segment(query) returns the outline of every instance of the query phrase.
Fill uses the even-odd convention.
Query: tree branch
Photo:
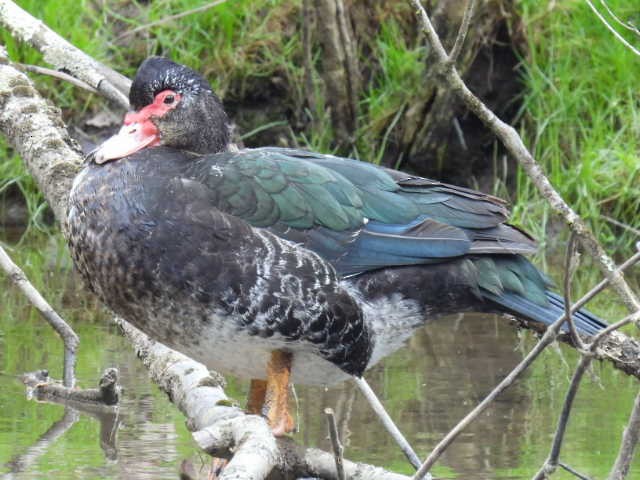
[[[465,41],[475,9],[475,0],[467,0],[467,4],[465,8],[463,19],[460,26],[453,46],[449,55],[451,63],[455,63],[461,51]]]
[[[313,477],[337,479],[334,456],[318,450],[301,448],[288,438],[275,440],[265,419],[255,415],[246,415],[238,407],[228,406],[232,403],[223,391],[224,379],[218,374],[209,372],[205,366],[151,339],[131,325],[118,318],[119,324],[148,369],[153,380],[188,419],[187,423],[190,429],[195,430],[192,436],[201,449],[215,456],[231,459],[219,478],[223,480],[238,478],[263,479],[274,469],[282,476]],[[373,480],[408,480],[405,476],[396,474],[374,467],[344,460],[345,475],[350,479]]]
[[[46,68],[35,65],[14,63],[14,66],[23,71],[31,72],[56,78],[70,83],[89,92],[99,94],[100,92],[86,83],[62,71]]]
[[[22,376],[23,383],[28,387],[29,397],[34,397],[41,401],[63,404],[79,409],[87,409],[91,407],[82,408],[86,404],[95,405],[97,410],[101,407],[106,407],[106,410],[118,404],[121,392],[121,388],[118,382],[118,370],[114,368],[107,368],[103,373],[98,383],[98,388],[79,389],[61,385],[47,376],[49,371],[43,370],[27,373]]]
[[[625,22],[620,19],[612,10],[606,2],[605,0],[600,0],[600,2],[604,7],[612,18],[619,24],[626,29],[630,31],[639,36],[640,36],[640,30],[634,25],[630,22]]]
[[[274,466],[278,471],[303,476],[335,477],[334,455],[310,449],[305,450],[288,440],[267,440],[265,430],[269,428],[261,417],[244,415],[239,409],[228,406],[228,400],[224,394],[221,378],[208,372],[205,367],[151,340],[139,331],[137,352],[148,364],[154,378],[189,419],[189,427],[196,430],[194,437],[200,446],[210,453],[230,455],[234,451],[234,459],[243,457],[245,465],[229,464],[229,476],[236,474],[262,476]],[[59,219],[65,219],[68,190],[81,161],[77,149],[69,139],[60,121],[58,112],[47,105],[39,96],[27,78],[9,66],[0,65],[0,129],[16,147],[44,192],[45,196]],[[610,259],[603,254],[601,262],[609,280],[621,294],[630,308],[637,307],[637,300]],[[369,466],[358,465],[345,461],[345,473],[350,478],[375,479],[406,479],[406,477]],[[556,207],[579,233],[585,244],[590,242],[582,238],[590,234],[575,214],[548,184],[561,202]],[[497,122],[495,128],[507,128],[502,134],[515,154],[529,155],[513,128]],[[483,104],[475,105],[472,97],[468,101],[487,118],[480,117],[489,124],[500,121]],[[5,0],[0,0],[0,24],[8,5],[16,6]],[[444,61],[442,68],[443,75],[457,72]],[[456,92],[465,92],[457,82],[463,82],[458,77],[452,84]],[[15,118],[26,118],[27,127],[15,125]],[[258,449],[261,453],[257,464],[246,465],[247,459],[255,460]],[[122,322],[123,329],[133,329],[126,322]],[[614,338],[615,334],[625,337],[618,332],[614,332],[607,338]],[[448,59],[440,43],[443,58]],[[559,321],[553,336],[561,328]],[[628,317],[628,321],[636,320],[635,315]],[[94,68],[85,62],[83,68]],[[512,132],[517,138],[508,137]],[[35,141],[30,135],[37,135]],[[542,189],[546,188],[542,180]]]
[[[572,232],[568,243],[565,261],[564,278],[564,299],[565,317],[568,324],[572,342],[579,351],[584,351],[585,346],[577,330],[571,314],[571,284],[579,259],[579,253],[577,252],[575,242],[576,238],[574,233]]]
[[[584,222],[564,200],[551,184],[540,167],[526,147],[515,129],[501,120],[477,97],[470,91],[451,62],[420,0],[410,0],[416,9],[423,30],[434,52],[443,86],[450,88],[464,103],[499,139],[512,156],[518,161],[534,184],[556,212],[563,218],[571,230],[575,231],[583,246],[593,258],[627,307],[632,313],[640,310],[640,301],[619,272],[613,261],[600,245]]]
[[[640,312],[630,316],[598,333],[593,339],[586,352],[583,350],[581,358],[573,374],[560,416],[549,456],[541,468],[533,478],[533,480],[545,480],[554,472],[559,464],[559,456],[569,418],[575,397],[577,393],[584,374],[594,359],[598,347],[607,337],[617,329],[627,324],[640,320]],[[631,455],[637,439],[637,429],[635,429],[633,438],[629,442],[631,446]],[[626,465],[628,471],[628,462]]]
[[[616,30],[613,27],[595,7],[590,0],[585,0],[588,5],[598,18],[613,35],[619,41],[627,48],[635,54],[640,56],[640,51],[632,45]]]
[[[398,445],[413,467],[417,469],[420,465],[420,459],[402,433],[394,423],[382,404],[364,378],[355,377],[354,381],[376,414],[387,431]]]
[[[131,84],[130,80],[89,57],[54,32],[41,22],[34,18],[10,0],[0,0],[0,24],[11,32],[13,37],[32,46],[42,53],[46,62],[82,81],[99,91],[102,95],[126,110],[129,105],[127,94]]]
[[[73,329],[58,314],[49,304],[27,278],[23,271],[14,263],[2,247],[0,245],[0,266],[7,274],[9,278],[21,291],[60,337],[63,341],[64,347],[63,382],[65,387],[70,389],[74,387],[75,381],[76,351],[79,345],[79,338]]]
[[[61,120],[60,111],[41,98],[29,79],[22,73],[7,65],[0,65],[0,129],[10,143],[20,155],[29,171],[38,184],[54,214],[64,227],[69,192],[74,178],[78,172],[82,163],[79,147],[69,136]],[[18,117],[21,121],[15,122]]]
[[[428,456],[414,476],[412,480],[419,480],[424,477],[442,454],[464,429],[476,419],[493,401],[500,394],[512,385],[515,381],[533,362],[547,346],[557,339],[561,328],[566,319],[566,312],[551,325],[547,327],[539,341],[521,362],[472,410],[449,431]],[[603,346],[602,350],[596,350],[598,358],[606,358],[613,361],[614,365],[626,372],[630,373],[628,369],[634,371],[636,377],[640,379],[640,360],[633,355],[628,355],[629,351],[623,345],[627,345],[630,341],[631,350],[638,348],[638,342],[614,330],[624,326],[640,314],[635,314],[615,324],[611,325],[594,337],[593,342],[602,338]],[[570,308],[570,312],[573,313],[578,310],[599,293],[608,285],[609,281],[605,279],[593,288]],[[640,251],[619,267],[620,271],[633,265],[640,260]],[[525,322],[521,324],[527,328],[533,328]],[[612,344],[607,344],[609,339]]]
[[[640,323],[640,301],[624,279],[620,271],[595,238],[584,222],[571,208],[553,187],[531,154],[514,128],[503,122],[470,91],[458,73],[452,60],[447,54],[420,0],[410,0],[416,9],[419,21],[436,58],[436,71],[444,86],[450,88],[481,121],[497,136],[507,149],[519,162],[529,177],[556,212],[561,215],[572,231],[580,240],[583,246],[595,260],[608,281],[614,288],[632,314],[624,320],[597,335],[590,346],[595,350],[601,340],[615,329],[631,321]],[[556,336],[568,314],[578,308],[576,304],[551,326],[547,330],[540,341],[521,363],[468,415],[436,446],[413,478],[418,480],[424,476],[446,448],[464,428],[484,410],[498,393],[509,386],[515,379]],[[626,456],[620,463],[628,465],[629,455],[626,443],[634,445],[640,425],[640,421],[634,422],[636,413],[640,416],[640,406],[638,412],[634,409],[623,443],[619,457]],[[573,383],[565,403],[565,408],[569,410],[584,369],[582,362],[575,374]],[[556,437],[558,444],[552,451],[556,458],[562,438],[563,428],[561,420]],[[546,475],[545,467],[539,475]],[[564,420],[566,425],[567,411]]]
[[[346,480],[343,463],[344,463],[344,456],[343,458],[344,448],[340,440],[340,439],[333,409],[329,408],[325,408],[324,412],[327,420],[328,429],[334,455],[336,467],[337,477],[338,480]]]

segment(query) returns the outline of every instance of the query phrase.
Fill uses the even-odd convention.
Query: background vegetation
[[[637,93],[640,61],[608,32],[583,1],[519,0],[507,20],[513,51],[521,58],[520,68],[512,73],[521,83],[521,96],[510,100],[519,107],[516,120],[556,187],[593,226],[610,248],[629,246],[631,237],[602,218],[604,214],[637,228],[640,208],[640,163],[638,159],[640,135],[639,101]],[[128,36],[129,30],[195,7],[192,0],[174,0],[101,2],[69,0],[23,0],[18,3],[83,50],[132,77],[140,61],[151,54],[165,54],[206,74],[234,117],[239,137],[249,146],[272,144],[307,147],[323,151],[336,151],[336,141],[318,73],[314,71],[313,112],[305,93],[300,0],[232,0],[207,11]],[[393,131],[403,112],[417,102],[428,67],[426,48],[416,29],[408,2],[396,0],[372,8],[372,22],[380,26],[358,41],[364,83],[359,100],[358,125],[353,144],[337,153],[392,165],[400,162],[395,156]],[[550,220],[547,205],[515,165],[502,161],[496,148],[490,166],[463,181],[509,198],[513,202],[515,220],[541,239],[546,238]],[[0,188],[5,202],[22,198],[32,225],[43,227],[43,200],[13,152],[0,143]],[[87,132],[86,119],[108,107],[103,100],[57,80],[39,76],[37,82],[70,123]],[[2,32],[2,40],[14,60],[29,64],[41,63],[38,52],[17,44],[7,32]],[[611,0],[609,4],[621,18],[639,21],[631,1]],[[448,180],[447,169],[440,167],[419,169]],[[317,71],[322,51],[314,46],[313,63]]]
[[[602,214],[636,227],[640,226],[640,102],[638,94],[640,59],[611,36],[584,1],[554,2],[554,9],[545,8],[549,2],[526,0],[519,3],[527,38],[527,53],[523,60],[523,79],[526,87],[522,110],[525,114],[522,128],[535,156],[544,166],[550,179],[566,199],[594,228],[605,243],[614,248],[628,246],[630,237],[604,220]],[[539,238],[544,238],[549,208],[523,174],[519,172],[515,198],[515,217],[529,228],[542,227]],[[637,25],[640,21],[640,11],[626,1],[608,1],[609,6],[624,19],[629,19]],[[541,212],[545,222],[539,219]]]
[[[562,194],[584,215],[611,248],[629,248],[632,236],[603,220],[602,213],[638,228],[640,124],[637,93],[640,63],[598,22],[583,0],[519,0],[505,27],[513,44],[508,46],[521,61],[513,74],[521,93],[511,99],[514,119]],[[18,2],[80,48],[131,77],[140,61],[151,54],[166,54],[205,73],[235,118],[239,138],[248,145],[298,145],[324,151],[338,151],[318,70],[314,72],[314,109],[307,104],[302,53],[300,0],[231,0],[206,12],[126,37],[131,29],[194,7],[194,0],[131,1],[26,0]],[[510,352],[516,336],[508,325],[489,330],[471,318],[452,328],[450,323],[433,325],[371,374],[377,388],[387,396],[394,416],[406,422],[402,425],[425,451],[521,358],[520,351]],[[13,151],[0,143],[0,189],[6,210],[19,204],[26,207],[15,221],[28,220],[32,233],[11,253],[52,303],[74,322],[83,338],[79,376],[84,383],[96,378],[105,365],[117,364],[133,387],[126,397],[143,406],[144,421],[175,428],[177,454],[165,460],[174,463],[193,448],[182,419],[157,390],[141,381],[147,375],[132,354],[123,359],[124,343],[104,325],[104,312],[73,286],[67,250],[60,236],[50,235],[52,227],[40,194]],[[459,442],[436,472],[452,477],[482,471],[489,478],[525,478],[545,456],[576,353],[565,349],[546,353],[527,377]],[[428,52],[416,31],[412,12],[405,0],[393,0],[372,11],[372,17],[381,27],[361,39],[361,66],[366,80],[359,99],[358,127],[354,144],[339,152],[374,162],[394,163],[395,129],[404,113],[422,96],[423,79],[429,73]],[[603,369],[581,390],[569,433],[566,453],[581,470],[598,477],[606,474],[638,385],[610,369]],[[60,366],[58,341],[20,296],[8,294],[0,300],[0,376],[9,377],[47,364]],[[542,240],[557,235],[546,203],[521,173],[490,144],[488,169],[464,181],[512,200],[515,219]],[[0,447],[0,465],[32,443],[61,413],[59,406],[39,406],[22,398],[23,387],[12,379],[0,393],[0,405],[7,414],[0,417]],[[119,466],[106,461],[96,441],[98,427],[85,418],[57,447],[44,457],[37,471],[68,478],[113,478]],[[38,76],[36,81],[73,127],[94,134],[86,121],[110,107],[103,100],[52,78]],[[409,472],[400,454],[381,441],[370,418],[357,412],[358,420],[348,455]],[[41,65],[39,53],[15,43],[6,32],[0,33],[14,61]],[[139,449],[143,427],[128,412],[124,436],[136,439],[133,449]],[[618,318],[624,311],[602,296],[594,310],[607,313],[607,318]],[[469,383],[464,392],[438,392],[452,375]],[[633,2],[608,0],[609,5],[624,19],[634,14]],[[593,269],[580,270],[576,295],[591,287]],[[316,418],[309,428],[313,444],[324,438],[324,424]],[[512,356],[493,366],[497,342],[498,336]],[[435,170],[439,178],[449,179],[445,156]],[[232,382],[230,393],[240,399],[243,387]],[[314,67],[321,68],[321,50],[314,48]],[[527,350],[535,339],[525,336],[520,349]],[[491,417],[504,419],[492,431]],[[325,392],[311,391],[308,398],[320,398]],[[1,236],[0,241],[15,242],[19,237]],[[484,450],[477,457],[471,450],[480,444]],[[158,427],[162,441],[171,436]],[[433,355],[434,345],[443,351]],[[478,457],[488,464],[474,463]]]

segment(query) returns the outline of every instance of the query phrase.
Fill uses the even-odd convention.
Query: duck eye
[[[175,99],[174,95],[168,95],[164,98],[163,102],[166,104],[171,104],[173,103]]]

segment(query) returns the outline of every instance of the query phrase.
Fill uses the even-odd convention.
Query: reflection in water
[[[463,317],[444,318],[419,331],[411,340],[408,346],[368,373],[367,378],[387,406],[416,451],[425,456],[435,443],[498,383],[523,356],[512,347],[518,344],[517,333],[503,320],[493,316],[468,314]],[[471,475],[475,478],[492,478],[496,471],[514,468],[518,465],[526,414],[530,401],[523,386],[517,385],[505,393],[483,418],[468,428],[442,457],[441,464],[448,466],[459,475]],[[359,459],[388,464],[390,456],[399,465],[403,457],[351,383],[329,391],[307,388],[298,393],[305,406],[303,428],[305,442],[318,443],[322,448],[331,449],[322,422],[315,418],[325,405],[334,405],[340,423],[348,452],[356,451]],[[310,426],[315,426],[315,431],[307,432]]]
[[[38,479],[49,477],[60,479],[93,478],[116,479],[177,479],[181,460],[189,458],[196,470],[207,469],[210,461],[195,450],[182,416],[149,381],[147,371],[109,322],[109,317],[76,284],[63,266],[67,265],[64,247],[52,247],[49,239],[48,251],[61,252],[62,258],[43,257],[42,240],[16,260],[27,269],[48,298],[75,327],[81,338],[78,376],[80,385],[92,385],[106,367],[118,367],[125,394],[116,415],[102,416],[89,412],[75,413],[60,406],[27,401],[18,374],[46,367],[59,379],[63,352],[59,341],[19,295],[0,280],[0,389],[0,472],[1,478]],[[417,452],[423,456],[522,359],[522,352],[530,348],[535,338],[528,333],[523,340],[505,319],[489,315],[469,315],[439,319],[418,332],[404,348],[367,373],[368,380]],[[520,382],[503,394],[478,421],[471,425],[445,453],[434,472],[441,478],[508,479],[530,478],[544,460],[576,357],[570,349],[562,348],[564,359],[552,350],[542,356]],[[329,389],[298,387],[300,432],[296,436],[297,442],[330,450],[323,410],[328,406],[335,410],[346,457],[410,473],[411,469],[353,384],[345,383]],[[604,477],[616,453],[621,432],[637,389],[637,380],[624,377],[606,365],[599,369],[596,381],[585,381],[578,396],[561,459],[593,477]],[[242,399],[249,385],[229,378],[228,395]],[[640,465],[634,465],[632,475],[640,475]],[[47,270],[55,265],[55,276]]]
[[[17,474],[31,470],[37,461],[57,439],[66,433],[79,419],[79,413],[71,407],[66,407],[62,418],[52,424],[46,432],[40,436],[37,441],[23,452],[10,460],[6,465],[11,472],[3,477],[7,479],[14,478]]]
[[[521,359],[521,353],[512,348],[518,341],[514,330],[495,317],[468,314],[464,317],[442,319],[419,331],[406,348],[369,372],[367,377],[417,451],[424,454]],[[158,406],[166,402],[149,383],[145,369],[117,336],[118,348],[108,348],[102,366],[118,366],[125,391],[117,414],[101,415],[95,412],[85,412],[99,424],[99,433],[89,441],[103,449],[103,465],[81,467],[69,472],[69,479],[80,473],[109,478],[176,478],[176,470],[184,455],[180,450],[190,451],[189,435],[180,436],[175,427],[182,427],[180,415],[167,418],[158,417]],[[297,386],[301,431],[297,436],[300,442],[330,450],[323,410],[327,406],[334,408],[342,440],[350,457],[383,465],[404,465],[404,458],[351,382],[328,389]],[[445,454],[441,462],[459,475],[471,475],[475,478],[489,478],[498,470],[517,467],[529,401],[525,388],[517,384],[497,402],[485,418],[471,426]],[[53,440],[48,432],[41,438],[50,440],[45,444],[39,441],[17,458],[31,458],[35,450],[41,456]],[[7,467],[15,472],[41,472],[35,459],[29,462],[21,461],[19,470],[12,461]],[[64,422],[64,431],[55,423],[56,439],[65,433],[73,424]],[[49,466],[65,467],[64,458],[48,460]],[[242,392],[235,392],[237,399],[244,396]],[[193,463],[200,465],[202,461],[196,458]],[[17,387],[15,395],[23,394]]]

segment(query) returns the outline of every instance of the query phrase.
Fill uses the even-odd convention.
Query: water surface
[[[6,237],[13,256],[50,301],[74,327],[81,337],[78,372],[79,385],[93,387],[104,368],[118,367],[125,392],[117,416],[105,417],[26,399],[20,373],[48,367],[53,377],[61,378],[62,350],[59,340],[15,289],[0,274],[0,476],[9,479],[177,479],[181,462],[186,459],[205,472],[210,461],[195,448],[182,416],[149,380],[147,371],[109,321],[110,317],[80,286],[70,270],[66,250],[60,238],[31,233],[17,245],[17,237]],[[521,333],[499,316],[470,314],[441,319],[420,330],[404,348],[367,373],[367,378],[420,456],[426,455],[442,436],[498,383],[535,343],[535,337],[529,332]],[[433,473],[442,478],[505,479],[530,478],[545,459],[577,355],[569,347],[550,347],[517,384],[502,395],[479,420],[467,429],[439,461]],[[596,365],[579,392],[561,457],[564,462],[595,479],[605,477],[615,457],[624,425],[638,388],[638,382],[604,365]],[[330,389],[298,387],[300,429],[296,441],[329,450],[323,408],[330,405],[336,411],[347,458],[376,464],[408,474],[412,471],[353,385],[346,383]],[[242,402],[247,389],[247,383],[229,378],[228,395]],[[609,312],[613,320],[621,317],[623,310],[606,304],[594,306],[600,313]],[[585,290],[598,277],[590,273],[577,289]],[[629,478],[640,478],[640,460],[633,465]],[[554,478],[574,478],[560,471]]]

